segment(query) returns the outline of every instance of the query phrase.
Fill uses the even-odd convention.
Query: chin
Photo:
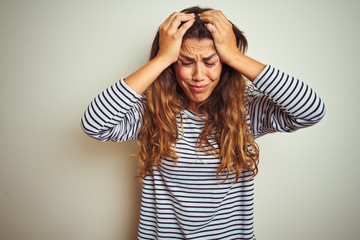
[[[192,98],[191,101],[197,104],[199,104],[203,102],[207,99],[209,98],[207,97],[203,96],[205,97]]]

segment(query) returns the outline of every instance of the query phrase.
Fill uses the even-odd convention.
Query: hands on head
[[[218,54],[222,62],[230,65],[230,63],[234,58],[236,54],[241,54],[237,46],[236,42],[236,38],[233,30],[233,26],[230,22],[220,10],[210,10],[199,14],[201,20],[207,22],[206,27],[211,33],[213,37],[215,46]]]
[[[220,58],[220,62],[226,64],[243,75],[250,80],[253,80],[262,70],[266,66],[261,63],[244,55],[247,44],[246,38],[242,35],[241,31],[234,26],[228,20],[220,10],[206,10],[199,14],[189,13],[184,10],[181,12],[174,12],[160,25],[158,34],[154,40],[151,52],[150,61],[145,65],[129,76],[125,80],[129,87],[141,94],[171,65],[178,60],[178,59],[185,35],[191,34],[187,38],[192,38],[194,32],[196,33],[193,38],[197,39],[212,38],[217,54]],[[194,29],[196,31],[188,31],[195,23],[199,29]],[[200,31],[202,36],[197,35],[198,30]]]
[[[159,28],[159,51],[157,56],[165,59],[171,63],[177,61],[184,35],[188,29],[192,27],[195,21],[196,17],[194,13],[181,13],[175,12],[169,16]],[[216,49],[221,61],[221,62],[229,64],[234,58],[236,54],[241,54],[236,44],[236,39],[232,25],[221,11],[217,10],[209,10],[199,14],[200,19],[206,23],[206,28],[211,32]]]
[[[194,24],[195,20],[195,14],[189,14],[175,12],[169,16],[160,26],[158,32],[159,30],[159,51],[157,55],[159,57],[163,57],[171,63],[175,62],[178,58],[182,42],[183,37],[187,30]],[[185,22],[181,27],[180,26],[182,22]]]

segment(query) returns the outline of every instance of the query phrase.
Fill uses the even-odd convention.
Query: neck
[[[197,114],[198,114],[198,104],[197,104],[193,102],[192,102],[188,108],[188,110],[189,110]]]

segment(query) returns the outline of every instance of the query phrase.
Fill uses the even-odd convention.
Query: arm
[[[242,74],[248,79],[252,81],[256,78],[265,67],[265,65],[243,54],[238,48],[236,44],[236,38],[234,33],[232,24],[230,23],[221,11],[217,10],[210,10],[200,14],[201,20],[208,22],[206,25],[207,29],[211,32],[214,39],[214,42],[216,49],[221,61],[222,62],[228,65]]]
[[[236,38],[233,31],[232,25],[226,18],[222,12],[217,10],[211,10],[201,14],[201,19],[208,22],[207,27],[212,34],[216,48],[222,62],[223,62],[235,69],[254,83],[258,90],[250,87],[249,96],[248,109],[251,123],[255,136],[261,135],[269,132],[280,131],[294,131],[299,128],[313,125],[317,122],[324,116],[325,110],[324,104],[311,88],[302,82],[279,71],[269,66],[267,66],[241,53],[236,44]]]
[[[141,68],[129,76],[110,87],[96,97],[88,107],[83,116],[81,122],[82,129],[90,136],[103,141],[125,141],[137,138],[137,133],[140,128],[143,111],[143,103],[140,101],[141,95],[169,65],[176,61],[179,54],[183,36],[187,30],[194,22],[194,14],[177,13],[175,12],[167,18],[159,28],[159,50],[157,56]],[[180,28],[179,27],[182,22],[186,22]]]
[[[325,113],[325,106],[323,102],[309,86],[295,78],[288,75],[268,65],[267,65],[263,71],[254,79],[253,84],[248,87],[247,92],[248,101],[247,105],[250,125],[253,131],[254,137],[258,137],[271,132],[292,132],[302,128],[314,125],[322,119]]]
[[[108,88],[97,96],[89,105],[81,119],[81,127],[85,133],[92,137],[102,141],[112,141],[119,142],[129,140],[135,140],[137,137],[137,132],[140,127],[143,111],[143,104],[140,100],[142,96],[135,92],[124,83],[123,79]]]
[[[167,18],[165,21],[159,28],[159,50],[155,58],[153,59],[144,66],[135,72],[125,79],[126,84],[135,91],[141,95],[157,78],[165,69],[177,60],[180,50],[183,36],[188,29],[193,25],[195,18],[195,14],[191,14],[179,13],[175,12]],[[186,22],[180,27],[181,22]]]

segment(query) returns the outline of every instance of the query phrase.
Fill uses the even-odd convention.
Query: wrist
[[[239,51],[239,52],[233,59],[230,65],[229,63],[228,65],[242,74],[248,79],[252,82],[260,72],[264,69],[265,65],[250,57],[244,54]]]
[[[238,63],[239,65],[239,62],[242,62],[245,56],[243,53],[241,53],[238,49],[233,51],[232,50],[232,54],[228,54],[226,59],[222,62],[228,65],[233,68],[235,68]]]
[[[169,66],[174,62],[176,62],[172,59],[171,59],[168,57],[160,55],[156,55],[158,56],[154,56],[156,57],[150,61],[152,61],[155,62],[161,66],[165,69]]]

